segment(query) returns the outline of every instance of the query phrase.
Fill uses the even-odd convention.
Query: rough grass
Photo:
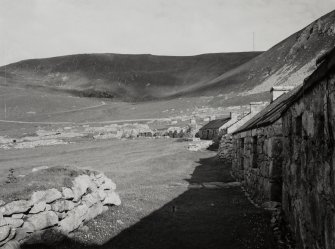
[[[7,203],[11,201],[19,200],[24,199],[29,199],[34,191],[52,189],[50,188],[55,188],[59,190],[63,187],[72,187],[72,183],[73,179],[79,175],[84,174],[88,174],[91,172],[88,170],[79,169],[71,167],[58,166],[33,172],[23,177],[17,177],[13,174],[9,173],[6,181],[0,183],[0,199]]]

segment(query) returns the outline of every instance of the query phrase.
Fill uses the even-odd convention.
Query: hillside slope
[[[236,97],[236,95],[244,96],[247,95],[253,95],[268,91],[272,86],[279,85],[291,85],[296,86],[302,83],[304,79],[316,68],[315,63],[317,58],[335,46],[335,11],[333,11],[315,21],[303,29],[297,32],[260,55],[240,66],[229,71],[210,81],[203,85],[190,89],[185,92],[179,94],[186,94],[197,95],[201,94],[212,95],[225,94]],[[221,99],[219,101],[221,104],[225,101]]]
[[[141,100],[168,97],[183,91],[193,86],[201,85],[246,62],[260,54],[260,52],[246,52],[242,53],[227,53],[207,54],[195,56],[164,56],[144,55],[100,54],[84,54],[63,56],[43,59],[37,59],[27,60],[7,65],[0,68],[0,84],[4,84],[14,86],[38,88],[44,90],[53,90],[70,92],[76,95],[92,97],[104,97],[115,98],[123,100]]]
[[[38,88],[43,90],[69,92],[75,95],[91,97],[106,97],[121,100],[134,101],[191,96],[215,96],[209,104],[213,106],[225,106],[245,104],[250,100],[266,100],[270,96],[266,94],[273,85],[299,85],[315,68],[315,60],[335,45],[335,11],[332,11],[279,43],[265,52],[226,53],[208,54],[193,56],[158,56],[150,55],[90,54],[70,55],[51,58],[27,60],[0,67],[0,85]]]

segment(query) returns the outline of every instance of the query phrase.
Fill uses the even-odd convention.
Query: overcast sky
[[[109,52],[114,53],[147,53],[165,55],[190,55],[217,52],[248,51],[253,50],[252,33],[255,32],[255,50],[266,50],[291,34],[304,27],[321,16],[335,9],[335,0],[0,0],[0,65],[24,59],[46,57],[79,53]]]

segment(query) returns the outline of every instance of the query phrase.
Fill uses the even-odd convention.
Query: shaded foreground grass
[[[152,181],[146,192],[142,192],[143,196],[136,192],[123,195],[123,204],[120,208],[112,209],[103,214],[94,221],[88,222],[89,233],[80,231],[71,239],[66,239],[60,244],[48,246],[38,245],[25,246],[24,248],[139,248],[147,249],[190,248],[267,248],[276,248],[273,239],[269,224],[270,214],[263,210],[256,208],[249,203],[239,187],[235,187],[223,189],[209,189],[203,188],[195,189],[189,188],[178,196],[156,210],[150,213],[132,225],[126,226],[116,233],[115,228],[121,225],[129,217],[143,215],[142,209],[149,203],[164,202],[165,197],[154,194],[152,188],[160,189],[163,196],[169,192],[175,192],[174,188],[179,188],[182,182],[167,182],[163,177],[164,189],[157,185],[161,176],[151,169],[152,175],[147,175],[148,179],[156,176],[156,186]],[[200,159],[191,176],[186,181],[193,184],[198,183],[218,181],[227,182],[233,181],[229,173],[230,165],[223,165],[215,160],[211,151],[206,157]],[[114,235],[105,241],[102,234]],[[144,202],[142,206],[137,203]],[[168,175],[169,169],[166,169]]]

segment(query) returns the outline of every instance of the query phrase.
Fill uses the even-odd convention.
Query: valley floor
[[[114,207],[87,224],[88,230],[82,229],[61,244],[48,246],[28,245],[24,248],[133,248],[139,249],[182,248],[267,248],[275,248],[270,227],[270,217],[269,213],[250,204],[240,188],[236,186],[228,188],[198,188],[199,184],[210,182],[222,182],[227,183],[235,181],[230,176],[230,166],[215,160],[215,152],[208,151],[200,152],[191,152],[186,149],[187,143],[177,141],[173,139],[137,139],[135,140],[117,140],[85,141],[74,144],[52,146],[29,149],[0,151],[1,165],[0,174],[5,175],[9,168],[14,168],[17,175],[29,172],[32,168],[42,166],[70,165],[103,171],[109,177],[115,181],[123,203],[120,207]]]

